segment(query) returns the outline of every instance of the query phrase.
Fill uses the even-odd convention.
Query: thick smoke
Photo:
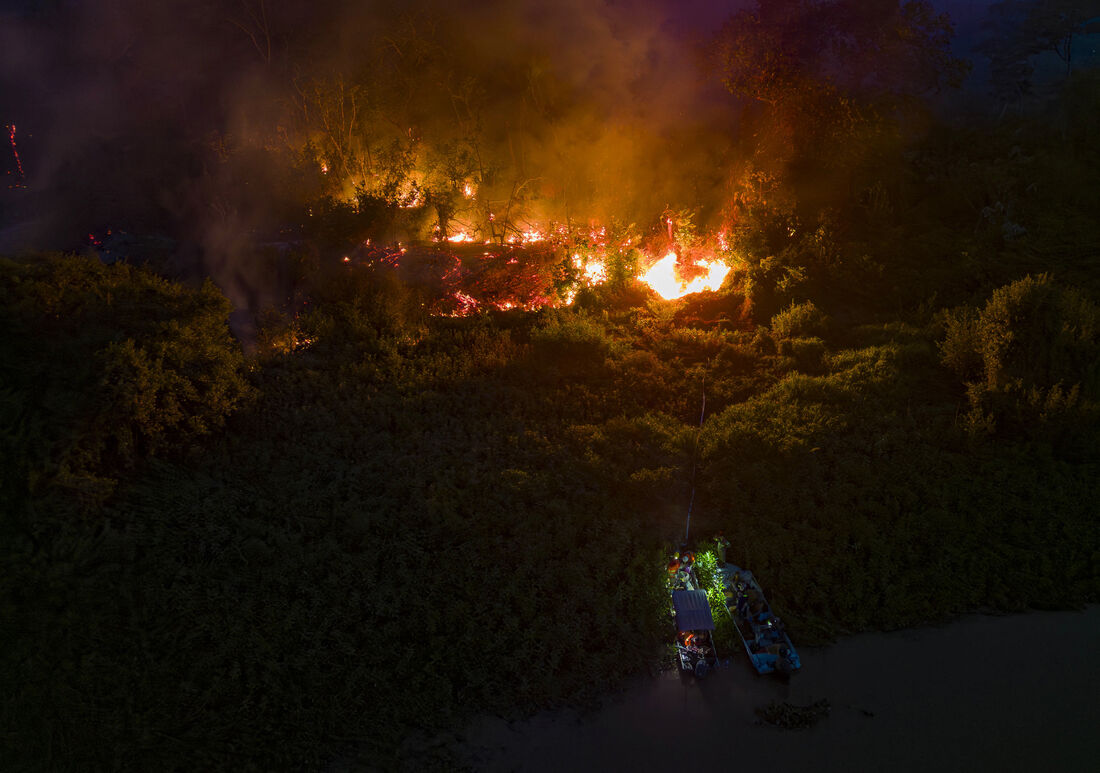
[[[441,169],[446,151],[465,141],[474,151],[489,208],[510,206],[530,221],[637,223],[640,230],[655,227],[664,209],[693,209],[701,222],[716,218],[737,139],[735,106],[700,60],[707,36],[724,15],[707,4],[664,0],[515,0],[364,3],[339,1],[215,0],[61,0],[51,4],[21,3],[6,11],[0,29],[4,124],[17,123],[28,138],[22,150],[29,189],[5,200],[4,228],[21,224],[20,237],[0,246],[76,248],[92,233],[102,237],[106,229],[172,237],[176,259],[214,275],[239,306],[266,303],[264,274],[272,270],[255,246],[299,225],[307,202],[334,186],[333,177],[321,177],[309,149],[325,154],[317,106],[308,99],[311,88],[357,92],[355,131],[376,141],[375,149],[413,147],[416,165]]]

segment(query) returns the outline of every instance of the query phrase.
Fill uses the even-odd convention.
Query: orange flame
[[[673,300],[689,294],[709,290],[718,290],[729,271],[729,267],[719,260],[700,260],[698,265],[706,269],[706,273],[686,282],[680,277],[678,269],[678,258],[675,252],[669,252],[641,275],[640,280],[650,286],[665,300]]]

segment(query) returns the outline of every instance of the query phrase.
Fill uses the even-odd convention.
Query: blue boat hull
[[[726,599],[726,608],[733,621],[751,662],[760,674],[777,672],[789,675],[801,667],[798,655],[780,620],[773,613],[760,586],[750,571],[731,564],[725,564],[718,569]]]

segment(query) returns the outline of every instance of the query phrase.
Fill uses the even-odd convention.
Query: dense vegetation
[[[228,333],[229,304],[213,284],[168,280],[132,260],[107,266],[92,256],[43,254],[0,261],[0,450],[0,629],[8,634],[0,656],[0,757],[10,769],[316,768],[328,764],[420,767],[450,762],[431,739],[481,712],[508,714],[596,698],[627,676],[662,666],[671,632],[663,566],[693,500],[692,536],[725,531],[732,559],[753,569],[798,643],[822,642],[843,632],[923,624],[969,610],[1073,606],[1100,600],[1100,272],[1094,184],[1099,177],[1097,74],[1071,76],[1039,121],[1023,114],[969,129],[930,126],[916,138],[867,141],[850,168],[808,170],[797,156],[813,153],[815,133],[802,134],[806,114],[830,116],[841,82],[810,89],[793,62],[787,71],[811,101],[758,122],[780,121],[794,139],[782,164],[759,147],[739,178],[735,269],[723,290],[666,303],[624,275],[579,295],[571,306],[450,318],[428,315],[425,288],[403,282],[381,264],[302,268],[311,303],[297,316],[270,311],[248,356]],[[852,134],[888,134],[883,116],[897,104],[875,93]]]

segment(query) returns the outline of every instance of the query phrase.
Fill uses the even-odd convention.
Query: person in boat
[[[681,570],[684,574],[685,585],[689,579],[693,578],[692,572],[695,561],[695,557],[692,552],[688,552],[683,555]]]
[[[685,564],[684,559],[677,554],[669,563],[668,568],[670,581],[673,589],[682,589],[687,586],[690,575],[690,570]]]
[[[782,630],[777,623],[777,618],[771,617],[764,622],[765,628],[762,634],[768,640],[777,643],[783,642],[783,635]]]
[[[671,578],[675,578],[681,567],[681,562],[677,553],[668,563],[668,571]]]
[[[682,632],[679,637],[681,646],[692,651],[700,651],[701,647],[700,637],[694,632]]]
[[[719,530],[716,542],[718,557],[721,564],[726,564],[726,551],[730,544],[730,543],[724,536],[723,532]]]
[[[749,615],[749,605],[748,596],[743,591],[739,591],[737,598],[737,612],[739,616],[744,619],[748,619]]]

